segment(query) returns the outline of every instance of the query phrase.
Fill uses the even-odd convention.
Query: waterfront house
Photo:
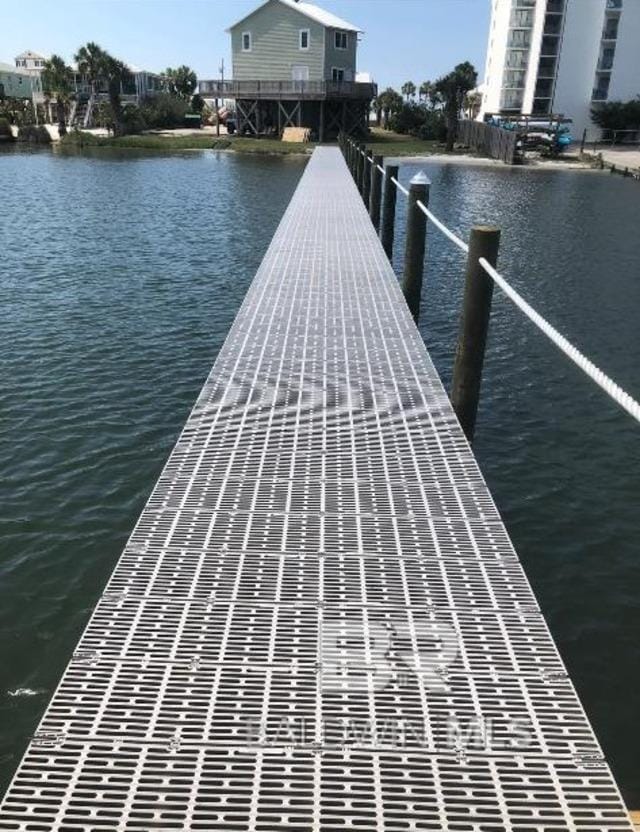
[[[88,79],[78,72],[76,67],[72,65],[71,90],[72,102],[69,125],[86,128],[94,125],[95,105],[102,101],[109,101],[108,86],[105,79],[98,79],[94,95]],[[42,88],[41,77],[47,58],[28,49],[15,58],[16,68],[10,67],[16,77],[20,76],[25,79],[22,86],[14,80],[11,88],[22,92],[28,85],[26,80],[30,78],[30,87],[26,95],[19,95],[15,92],[5,92],[6,96],[33,98],[34,103],[46,103]],[[131,79],[121,86],[121,99],[124,106],[131,104],[139,105],[146,98],[156,94],[164,89],[164,76],[130,65]],[[1,75],[6,70],[0,70]]]
[[[30,74],[40,74],[46,63],[47,57],[38,53],[29,50],[27,50],[15,57],[15,65],[17,69],[27,72]]]
[[[18,68],[12,64],[6,63],[0,63],[0,98],[9,98],[32,99],[33,95],[41,92],[41,87],[39,75],[34,75],[22,68]]]
[[[99,77],[93,90],[90,81],[73,66],[72,88],[74,100],[70,120],[70,125],[86,128],[93,126],[96,108],[99,102],[109,102],[108,85],[106,79]],[[131,74],[130,79],[121,85],[120,93],[122,106],[134,105],[139,106],[145,98],[151,97],[165,89],[164,76],[127,64]]]
[[[339,131],[354,134],[366,131],[370,102],[376,93],[375,84],[358,82],[356,78],[357,51],[360,28],[313,4],[294,0],[268,0],[230,27],[232,58],[232,81],[199,81],[199,92],[207,98],[236,99],[238,127],[241,132],[256,134],[281,132],[287,126],[308,127],[321,140],[336,136]]]

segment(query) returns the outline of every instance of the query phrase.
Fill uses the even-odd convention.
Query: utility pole
[[[215,100],[216,116],[216,134],[219,138],[220,134],[219,113],[219,101],[217,96]],[[224,81],[224,58],[222,58],[221,63],[219,69],[221,85],[221,89],[223,89]],[[224,93],[223,95],[223,107],[224,105]]]

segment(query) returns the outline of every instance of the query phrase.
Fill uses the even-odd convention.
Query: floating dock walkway
[[[330,147],[314,152],[208,379],[4,799],[0,813],[0,830],[280,830],[481,831],[631,830],[623,803],[479,470],[340,152]]]

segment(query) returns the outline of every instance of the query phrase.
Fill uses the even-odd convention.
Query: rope
[[[396,186],[405,196],[409,196],[409,191],[405,188],[401,184],[395,177],[391,177],[391,180]]]
[[[480,258],[479,262],[483,269],[526,316],[563,352],[588,376],[597,384],[616,402],[635,419],[640,422],[640,403],[634,399],[575,347],[545,319],[525,301],[522,297],[484,258]]]
[[[468,245],[451,231],[419,200],[417,200],[416,204],[433,224],[449,239],[460,249],[467,254],[469,250]]]

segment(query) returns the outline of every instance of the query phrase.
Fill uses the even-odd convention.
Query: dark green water
[[[124,154],[64,157],[46,150],[32,153],[6,151],[0,154],[0,362],[3,370],[0,391],[0,790],[12,773],[212,363],[302,171],[304,160],[193,153],[169,156]],[[640,430],[538,335],[504,299],[496,296],[476,445],[477,454],[586,708],[629,802],[640,806],[638,692],[640,686],[638,517]],[[502,267],[534,304],[632,393],[640,394],[640,237],[637,231],[640,185],[620,178],[583,173],[508,170],[428,164],[434,209],[453,228],[463,230],[476,221],[495,221],[503,227]],[[430,235],[422,331],[446,383],[449,379],[461,288],[460,255],[434,232]],[[406,181],[416,168],[405,165],[401,177]]]

